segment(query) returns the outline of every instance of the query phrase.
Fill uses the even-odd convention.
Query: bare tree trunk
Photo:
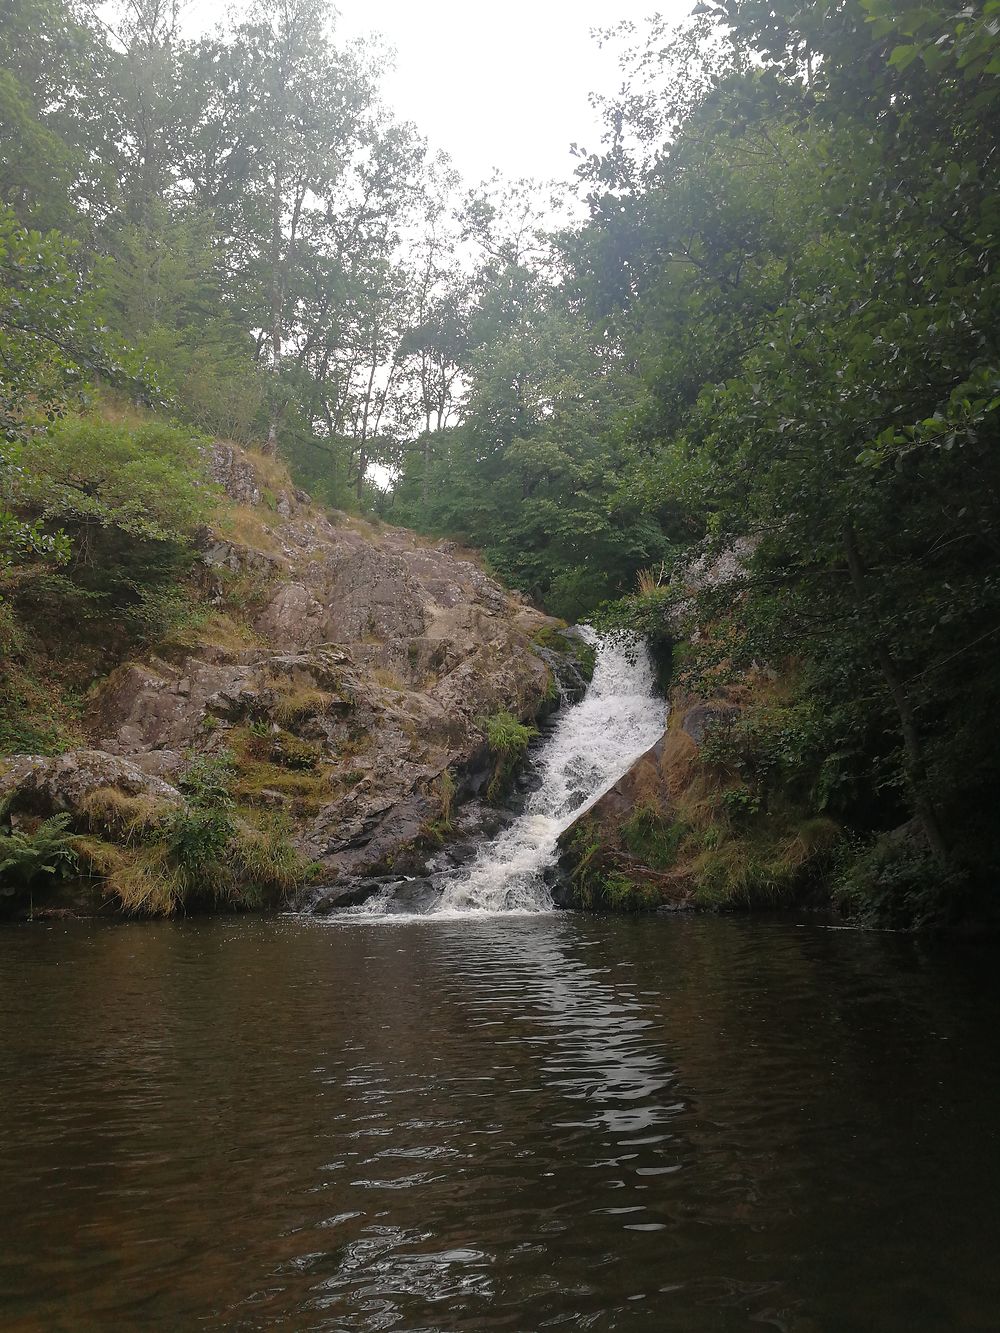
[[[274,160],[273,175],[270,256],[270,327],[269,334],[273,387],[271,397],[268,434],[262,451],[267,455],[276,455],[279,412],[277,386],[281,363],[282,347],[283,284],[282,259],[282,173],[280,161]]]
[[[876,657],[897,710],[906,758],[905,769],[913,797],[914,809],[933,855],[942,867],[948,866],[950,859],[949,849],[942,831],[937,810],[929,793],[925,762],[915,712],[888,643],[881,636],[876,642]],[[844,544],[849,574],[858,604],[864,606],[866,574],[853,529],[849,526],[844,529]]]
[[[356,480],[356,496],[359,506],[363,501],[365,476],[368,464],[367,446],[369,418],[372,405],[372,394],[377,365],[377,352],[373,349],[371,364],[363,405],[358,453],[358,472]]]

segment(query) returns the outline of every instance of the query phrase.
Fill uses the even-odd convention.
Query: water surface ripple
[[[0,1326],[7,1330],[200,1329],[385,1330],[781,1330],[791,1333],[996,1329],[1000,1309],[997,988],[991,956],[796,924],[731,920],[613,920],[547,916],[416,921],[390,930],[362,922],[211,920],[129,926],[64,923],[0,931]]]

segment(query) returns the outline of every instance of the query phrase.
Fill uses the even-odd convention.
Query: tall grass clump
[[[488,800],[496,800],[503,796],[509,788],[515,772],[526,753],[531,740],[537,735],[537,729],[524,724],[507,710],[501,710],[486,720],[485,727],[487,743],[494,761],[492,777],[487,788]]]

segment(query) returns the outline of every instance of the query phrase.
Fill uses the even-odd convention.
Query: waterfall
[[[581,703],[564,706],[550,731],[536,748],[530,764],[534,785],[521,814],[497,836],[484,843],[471,863],[453,870],[439,872],[420,882],[432,885],[439,895],[431,908],[418,908],[420,915],[447,916],[508,912],[544,912],[553,906],[544,875],[556,862],[558,837],[585,810],[618,781],[663,732],[665,704],[655,691],[652,665],[645,646],[601,639],[586,627],[582,632],[597,651],[593,678]],[[407,920],[406,909],[400,910],[399,883],[387,885],[362,904],[341,909],[336,916]]]
[[[528,799],[523,813],[494,839],[482,847],[472,863],[441,879],[442,895],[436,913],[540,911],[552,908],[543,875],[556,859],[558,836],[584,811],[620,779],[638,757],[661,736],[664,726],[664,701],[655,691],[652,664],[644,646],[600,639],[591,631],[585,631],[598,651],[594,675],[583,701],[558,713],[556,725],[537,750],[533,765],[537,786]]]

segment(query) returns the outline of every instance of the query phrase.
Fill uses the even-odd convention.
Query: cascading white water
[[[463,916],[471,914],[544,912],[553,908],[544,873],[556,862],[558,837],[588,807],[597,801],[664,732],[665,704],[655,690],[652,664],[645,646],[601,639],[586,626],[581,632],[596,649],[595,673],[582,702],[565,708],[534,756],[532,765],[538,784],[529,797],[524,810],[505,830],[481,847],[470,865],[430,876],[441,895],[433,908],[420,914],[428,916]],[[375,918],[394,923],[412,918],[399,910],[396,885],[388,884],[364,903],[338,911],[336,918]]]
[[[664,701],[655,691],[652,665],[645,647],[601,640],[591,630],[584,631],[598,652],[593,679],[582,702],[564,710],[534,759],[534,770],[541,783],[530,795],[524,811],[510,826],[481,848],[471,865],[455,871],[441,881],[442,896],[435,913],[543,911],[553,906],[542,875],[556,861],[558,836],[625,773],[635,760],[659,738],[664,728]]]

